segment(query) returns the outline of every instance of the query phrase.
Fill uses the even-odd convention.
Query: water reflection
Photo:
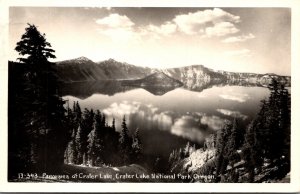
[[[78,98],[83,99],[87,98],[94,94],[103,94],[107,95],[112,96],[118,93],[123,93],[132,90],[137,89],[137,87],[131,86],[127,86],[123,81],[109,80],[100,80],[102,81],[81,82],[65,83],[61,84],[59,89],[62,96],[68,96],[66,95],[75,96]],[[205,80],[189,79],[184,81],[183,88],[192,91],[202,92],[203,90],[208,89],[213,87],[234,86],[257,87],[265,87],[267,86],[260,83],[253,83],[240,80],[231,81],[213,80]],[[151,87],[140,87],[154,95],[160,96],[165,94],[177,88],[175,87]],[[239,101],[244,101],[247,96],[244,96],[244,94],[240,94],[239,96],[225,95],[220,96],[225,99],[229,99]]]
[[[207,131],[207,129],[208,128],[204,127],[203,128],[199,126],[199,118],[196,118],[190,115],[183,115],[183,116],[177,119],[176,120],[172,126],[171,129],[171,133],[175,135],[180,136],[193,142],[202,143],[206,135]]]
[[[249,97],[247,94],[236,93],[234,94],[220,94],[219,96],[222,98],[229,100],[236,101],[241,103],[246,101]]]
[[[144,130],[162,130],[166,131],[169,130],[173,123],[174,117],[174,113],[171,111],[162,111],[157,107],[156,107],[151,104],[143,104],[140,102],[133,101],[133,102],[123,101],[119,103],[113,103],[108,106],[108,108],[104,109],[103,112],[108,118],[108,122],[112,121],[113,118],[120,121],[124,115],[128,119],[127,123],[132,133],[137,128],[141,128]],[[119,122],[116,126],[117,130],[121,131],[121,123]]]
[[[121,82],[117,81],[103,80],[101,81],[82,82],[62,83],[60,86],[59,91],[62,96],[66,96],[68,95],[72,96],[76,96],[77,98],[84,99],[89,97],[94,94],[103,94],[111,96],[117,94],[115,93],[120,93],[132,90],[134,87],[127,86],[123,86]]]
[[[60,89],[65,98],[71,103],[78,100],[82,108],[88,108],[99,109],[106,115],[109,125],[115,117],[116,121],[116,127],[120,132],[122,119],[125,114],[127,125],[132,134],[139,127],[141,138],[144,143],[144,152],[150,155],[161,155],[165,158],[174,149],[183,146],[188,141],[199,145],[203,143],[204,138],[209,134],[221,129],[225,122],[231,121],[236,118],[244,125],[250,122],[259,109],[260,101],[269,95],[268,89],[263,87],[252,87],[221,85],[214,85],[201,91],[195,91],[199,86],[186,86],[170,90],[166,90],[159,88],[154,89],[159,92],[151,92],[142,88],[135,88],[123,86],[120,82],[107,81],[103,82],[67,84]],[[193,88],[191,91],[187,87]]]
[[[236,118],[240,118],[244,120],[248,118],[249,117],[243,114],[238,111],[234,111],[225,109],[217,109],[217,111],[225,115],[226,115]]]

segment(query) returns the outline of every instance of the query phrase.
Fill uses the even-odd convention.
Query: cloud
[[[243,119],[244,121],[247,117],[247,116],[243,114],[238,111],[234,111],[226,109],[217,109],[217,111],[225,115],[234,117]]]
[[[229,27],[233,29],[228,31],[226,31],[231,33],[237,30],[232,23],[236,23],[240,22],[240,17],[238,16],[233,15],[223,10],[218,8],[213,8],[215,9],[208,9],[203,11],[199,11],[192,13],[177,15],[173,20],[174,23],[178,26],[179,30],[189,35],[200,34],[205,34],[207,28],[208,33],[211,33],[211,35],[214,35],[217,29],[224,28],[224,27],[228,28]],[[224,29],[222,34],[225,34],[225,31]],[[234,26],[229,26],[229,23],[233,25]],[[218,33],[216,34],[220,34],[222,33]]]
[[[229,100],[236,101],[241,103],[246,101],[251,98],[248,96],[250,95],[237,93],[235,94],[230,94],[232,95],[224,94],[220,94],[219,96],[224,99]]]
[[[236,36],[225,38],[227,39],[222,40],[223,43],[229,43],[242,42],[247,41],[247,40],[255,38],[255,36],[251,33],[250,33],[247,35]]]
[[[169,112],[160,112],[162,113],[154,114],[154,116],[153,114],[152,121],[157,123],[158,128],[162,130],[169,130],[173,123],[173,119],[172,118],[169,114]]]
[[[138,103],[130,103],[126,101],[124,101],[120,103],[113,103],[107,108],[102,111],[105,114],[109,116],[117,116],[121,118],[124,116],[122,115],[127,115],[132,114],[137,112],[140,106],[140,104]]]
[[[96,22],[99,26],[98,31],[99,33],[109,37],[113,40],[118,42],[121,41],[138,41],[145,37],[149,38],[149,37],[153,38],[158,39],[162,36],[167,36],[172,34],[176,32],[177,27],[176,24],[170,22],[166,22],[163,24],[158,26],[156,25],[151,24],[143,26],[137,27],[135,27],[135,25],[133,21],[125,15],[121,15],[114,13],[115,14],[110,14],[109,16],[96,20]]]
[[[114,28],[130,28],[135,25],[128,17],[124,15],[124,16],[117,14],[113,13],[115,14],[110,14],[110,15],[101,19],[96,20],[96,23],[105,27]]]
[[[251,51],[247,49],[243,49],[241,50],[237,50],[225,51],[224,54],[225,56],[230,57],[236,56],[241,57],[247,57],[251,56]]]
[[[219,130],[222,129],[222,128],[227,120],[214,115],[212,116],[206,116],[206,115],[202,117],[200,121],[202,125],[208,125],[211,129],[215,130]]]
[[[127,16],[123,15],[116,14],[114,13],[115,14],[110,14],[109,16],[96,20],[96,22],[99,26],[98,30],[97,30],[99,33],[109,37],[113,40],[118,42],[121,41],[125,42],[124,41],[136,40],[140,37],[139,36],[135,31],[133,27],[135,25]]]
[[[106,116],[106,122],[111,123],[113,118],[117,119],[116,120],[116,127],[119,132],[121,129],[121,125],[124,114],[125,115],[128,128],[132,130],[137,128],[141,128],[144,130],[159,130],[166,131],[174,135],[182,137],[191,141],[203,142],[204,138],[206,134],[206,127],[201,129],[201,124],[206,125],[213,130],[217,130],[221,129],[228,120],[221,118],[217,116],[208,116],[204,113],[198,112],[188,115],[177,117],[178,115],[171,111],[163,111],[161,112],[159,108],[154,106],[150,104],[146,105],[142,104],[139,102],[133,102],[123,101],[119,103],[113,103],[106,108],[102,111]],[[231,116],[235,115],[241,118],[247,117],[236,111],[232,111],[224,109],[216,109],[223,114]]]
[[[101,111],[106,115],[106,122],[110,124],[111,122],[112,124],[113,117],[116,121],[116,128],[119,132],[121,129],[121,125],[123,117],[125,116],[127,125],[129,126],[131,123],[131,118],[130,120],[131,115],[138,113],[139,110],[142,105],[138,102],[133,101],[135,102],[121,101],[123,102],[117,103],[116,102],[111,104],[106,108]]]
[[[239,28],[238,30],[233,23],[227,22],[216,23],[213,27],[208,27],[205,29],[206,35],[206,36],[210,37],[217,36],[217,37],[224,36],[229,34],[233,34],[239,32]]]
[[[151,111],[152,115],[153,114],[159,110],[159,109],[151,104],[147,104],[149,105],[146,105],[147,109]]]
[[[102,111],[107,117],[106,122],[111,123],[113,118],[117,119],[116,120],[116,126],[117,130],[121,130],[121,122],[124,115],[126,118],[127,124],[130,128],[131,125],[134,128],[139,127],[143,127],[143,129],[151,129],[170,130],[173,123],[172,112],[168,111],[160,112],[158,108],[150,104],[146,105],[140,103],[135,101],[131,102],[123,101],[119,103],[112,103],[106,108]]]
[[[177,28],[177,25],[171,22],[165,22],[165,23],[159,26],[156,26],[151,24],[146,27],[146,29],[148,32],[149,34],[149,32],[154,33],[161,35],[167,36],[168,35],[175,33]]]
[[[233,34],[239,32],[239,29],[234,24],[240,22],[240,17],[231,14],[223,10],[218,8],[209,9],[186,14],[182,14],[175,16],[171,21],[166,21],[160,25],[149,24],[138,26],[129,18],[125,15],[120,15],[116,13],[111,14],[106,17],[98,19],[95,21],[99,26],[98,32],[112,38],[113,40],[120,41],[137,40],[141,40],[146,37],[147,39],[150,38],[158,39],[164,36],[168,36],[173,34],[177,32],[181,32],[187,35],[201,35],[201,37],[218,37],[225,36],[229,34]]]
[[[172,114],[172,112],[168,111],[166,111],[160,112],[159,108],[150,104],[148,105],[141,105],[139,108],[138,112],[134,114],[136,115],[134,117],[136,120],[136,122],[141,123],[143,124],[144,128],[165,130],[169,130],[173,123]]]
[[[201,131],[198,124],[192,116],[182,116],[182,117],[176,120],[171,129],[171,133],[175,135],[180,136],[184,138],[188,139],[192,141],[203,142],[204,138],[204,136],[203,131]]]

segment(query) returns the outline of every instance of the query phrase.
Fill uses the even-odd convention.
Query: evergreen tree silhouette
[[[82,164],[83,162],[83,157],[84,151],[82,143],[82,140],[83,132],[80,124],[79,126],[76,133],[75,140],[75,147],[77,155],[76,158],[76,164]]]
[[[275,166],[277,170],[273,174],[271,178],[283,178],[290,169],[290,99],[290,95],[286,89],[277,81],[273,79],[269,87],[270,91],[270,95],[268,99],[262,101],[260,110],[257,116],[249,126],[245,135],[245,142],[243,148],[244,151],[243,156],[246,163],[246,170],[249,174],[248,179],[249,182],[253,182],[256,174],[254,173],[260,173],[265,165]],[[256,168],[256,172],[253,170]]]
[[[9,140],[18,140],[17,136],[21,135],[23,139],[19,147],[14,145],[11,151],[12,155],[16,154],[13,162],[21,164],[14,167],[21,170],[33,168],[36,171],[42,171],[59,169],[64,160],[64,150],[68,142],[67,131],[65,128],[65,110],[63,106],[64,102],[59,96],[57,92],[58,84],[56,73],[54,68],[55,64],[48,61],[49,58],[55,58],[54,51],[51,47],[50,43],[46,41],[45,34],[41,34],[35,25],[28,24],[28,27],[25,28],[25,32],[22,36],[15,49],[22,57],[18,58],[21,63],[15,63],[11,67],[16,74],[10,74],[12,80],[17,80],[15,84],[16,88],[10,88],[9,96],[14,96],[12,99],[9,114],[14,116],[14,120],[10,120],[9,123],[14,123],[12,130],[9,130]],[[26,155],[32,157],[26,159]],[[16,75],[20,78],[15,78]]]
[[[247,182],[254,182],[255,171],[256,162],[255,158],[257,158],[256,156],[256,152],[255,150],[257,149],[256,144],[257,146],[256,136],[256,132],[254,126],[254,122],[252,121],[249,125],[246,131],[245,138],[245,142],[243,148],[243,158],[246,163],[245,164],[245,170],[248,174],[247,178]]]
[[[112,125],[113,132],[114,131],[116,131],[115,122],[115,118],[113,118]]]
[[[72,133],[70,142],[68,144],[67,148],[65,152],[65,163],[67,164],[71,163],[69,164],[76,164],[77,162],[77,151],[75,145],[76,147],[75,138],[76,135],[75,128]]]
[[[126,122],[125,115],[124,115],[122,123],[122,130],[120,136],[119,143],[120,141],[120,146],[124,162],[124,163],[128,163],[130,160],[130,151],[131,145],[130,138],[128,134],[129,133],[128,130]]]
[[[133,139],[132,148],[132,158],[133,162],[139,162],[141,158],[142,150],[142,143],[140,139],[139,130],[138,128],[137,128],[134,135]]]
[[[104,147],[103,144],[103,140],[101,136],[101,120],[100,116],[99,111],[97,111],[94,117],[93,130],[88,134],[88,138],[87,140],[88,144],[87,149],[89,164],[93,166],[95,165],[99,165],[102,163],[103,151]]]
[[[50,43],[46,41],[45,34],[41,34],[37,29],[38,28],[34,25],[28,24],[29,27],[25,28],[25,33],[21,36],[21,41],[17,42],[17,45],[15,49],[19,54],[23,56],[28,55],[28,57],[24,58],[17,58],[23,63],[32,65],[32,66],[37,68],[40,62],[48,62],[49,57],[50,58],[56,58],[56,57],[53,53],[55,52],[51,47]]]

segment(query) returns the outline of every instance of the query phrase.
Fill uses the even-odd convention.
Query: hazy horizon
[[[96,62],[112,59],[138,66],[163,69],[193,65],[203,65],[209,69],[237,72],[266,73],[275,73],[281,75],[291,75],[291,13],[289,8],[167,8],[93,8],[53,7],[11,7],[9,14],[9,33],[10,53],[9,60],[15,61],[18,56],[14,49],[16,44],[20,39],[28,23],[37,25],[39,31],[46,34],[46,38],[51,44],[57,58],[52,61],[60,61],[72,59],[84,56]]]

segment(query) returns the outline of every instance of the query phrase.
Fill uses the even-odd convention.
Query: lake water
[[[62,87],[63,98],[69,100],[69,104],[72,105],[74,101],[79,101],[81,108],[98,109],[106,115],[109,126],[114,118],[116,119],[116,127],[120,132],[123,115],[125,115],[128,127],[132,134],[138,128],[139,128],[145,154],[166,158],[172,150],[183,146],[189,141],[199,146],[203,143],[204,138],[209,134],[221,129],[222,126],[226,120],[232,121],[235,117],[243,125],[248,124],[253,118],[259,110],[261,100],[266,99],[269,95],[269,89],[262,87],[252,87],[221,85],[214,86],[198,91],[192,91],[183,87],[174,89],[150,89],[123,87],[116,83],[104,83],[80,83],[66,85]]]

